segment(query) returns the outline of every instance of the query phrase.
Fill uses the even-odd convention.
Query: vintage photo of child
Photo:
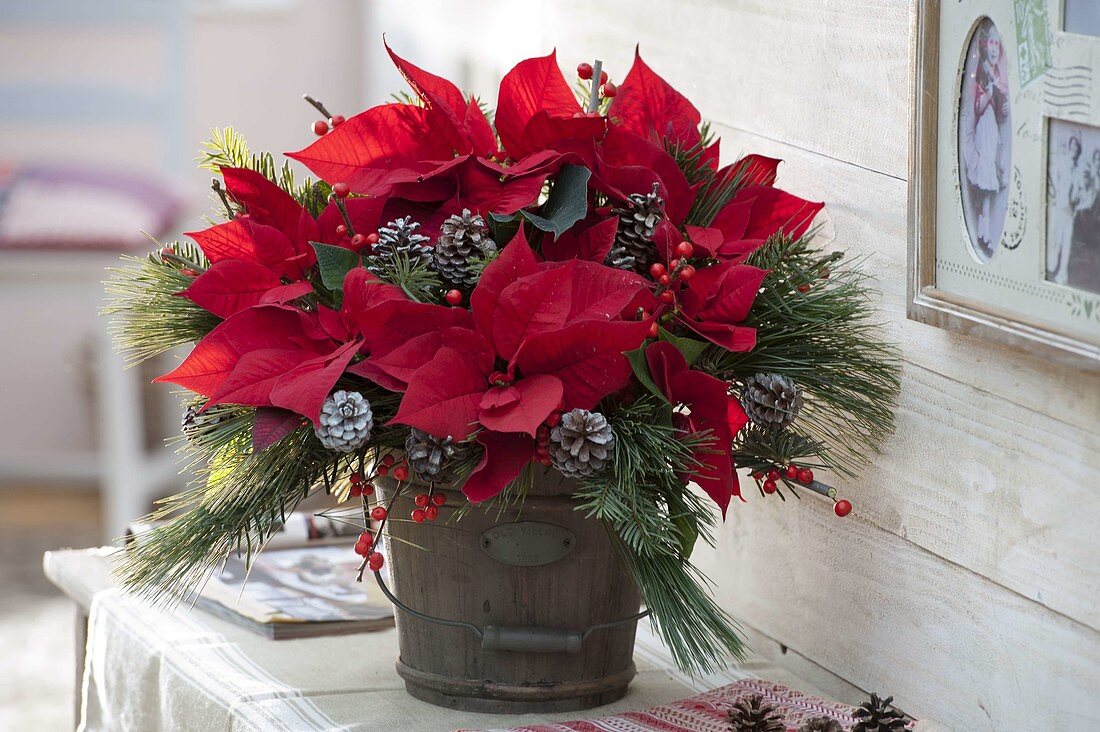
[[[965,65],[959,113],[959,144],[960,178],[965,219],[973,251],[980,262],[989,261],[997,250],[1003,231],[1008,200],[1008,185],[1011,166],[1011,135],[1008,66],[1000,34],[990,19],[984,18],[972,36]]]
[[[1046,246],[1046,279],[1054,283],[1100,294],[1100,174],[1100,128],[1053,119],[1049,126],[1047,231]]]

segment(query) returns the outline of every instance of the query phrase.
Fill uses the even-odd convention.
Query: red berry
[[[347,234],[347,226],[343,224],[339,224],[336,228],[336,234],[342,237]]]
[[[456,289],[451,289],[446,293],[445,298],[448,303],[452,305],[459,305],[462,301],[462,292]]]
[[[446,496],[442,493],[434,493],[431,497],[431,502],[436,506],[441,506],[445,505],[446,501]]]
[[[361,234],[355,234],[351,239],[351,243],[353,247],[358,248],[362,247],[365,242],[365,237]]]
[[[650,327],[648,333],[648,337],[652,338],[656,338],[659,334],[659,326],[657,322],[653,322]]]
[[[677,246],[675,251],[680,257],[689,258],[693,255],[693,246],[690,242],[682,241]]]
[[[197,271],[191,268],[185,268],[180,270],[181,274],[188,277],[196,277],[200,274]]]
[[[550,434],[550,428],[545,424],[541,424],[537,429],[536,433],[536,437],[541,441],[548,439]]]
[[[804,468],[798,471],[798,478],[799,482],[806,484],[812,483],[814,479],[813,471],[807,468]]]
[[[371,516],[374,520],[381,521],[386,519],[388,513],[386,508],[382,506],[375,506],[371,511]]]
[[[780,476],[779,471],[773,469],[768,471],[767,475],[769,480],[775,481],[779,480]]]
[[[801,293],[805,293],[807,292],[811,289],[809,284],[802,284],[797,287],[797,290]]]
[[[840,499],[834,505],[834,512],[839,517],[843,517],[849,514],[852,509],[852,505],[847,499]]]
[[[330,122],[333,128],[334,128],[346,121],[346,118],[342,115],[337,114],[330,118]]]
[[[667,286],[670,284],[671,280],[670,276],[667,274],[662,274],[658,279],[659,284],[663,286]]]
[[[395,462],[395,457],[391,454],[387,454],[382,457],[381,463],[386,466],[392,466]]]
[[[615,97],[617,93],[617,89],[616,85],[610,82],[602,83],[600,91],[602,95],[607,98],[611,98]]]
[[[655,263],[650,266],[649,272],[654,279],[659,278],[667,273],[667,271],[664,265],[660,263]]]
[[[378,243],[380,237],[377,232],[372,232],[366,236],[366,240],[369,245],[373,245]]]
[[[798,478],[799,473],[799,469],[794,463],[786,467],[785,473],[787,478],[793,480]]]
[[[693,277],[696,272],[695,266],[690,265],[686,265],[679,271],[679,278],[684,281],[688,281]]]
[[[358,541],[354,546],[354,550],[358,555],[362,556],[366,556],[370,549],[370,545],[362,541]]]
[[[438,508],[434,504],[424,509],[426,516],[429,521],[434,521],[438,518],[439,512]]]
[[[753,471],[750,476],[755,480],[760,481],[764,477],[764,473],[760,471]]]
[[[429,505],[430,499],[429,495],[426,493],[422,493],[414,496],[414,502],[416,506],[421,507],[425,507]]]
[[[602,85],[607,83],[608,79],[608,75],[606,71],[601,71],[600,78],[600,84]]]
[[[353,498],[362,496],[362,490],[361,486],[357,484],[354,484],[350,487],[349,494]]]
[[[674,272],[679,268],[680,264],[680,259],[672,259],[669,264],[669,269]]]
[[[561,423],[562,416],[560,412],[553,412],[546,418],[546,424],[552,427],[556,426]]]
[[[358,538],[358,543],[364,543],[368,546],[373,545],[373,535],[369,532],[361,532]]]
[[[673,292],[669,290],[666,290],[659,295],[658,298],[662,303],[670,304],[675,301],[675,297]]]
[[[353,484],[358,484],[362,482],[363,478],[361,474],[357,472],[353,472],[349,477],[349,481]]]
[[[385,465],[381,465],[383,466],[378,467],[377,471],[378,475],[383,477],[388,476],[389,472],[389,467]]]
[[[373,494],[374,490],[374,486],[369,482],[363,484],[361,489],[362,491],[362,495],[367,496]]]
[[[584,62],[577,65],[577,74],[580,79],[585,80],[591,79],[593,75],[593,68],[591,64]]]
[[[404,481],[408,479],[409,473],[408,469],[404,466],[399,466],[393,470],[393,474],[394,478],[399,481]]]
[[[371,571],[377,572],[384,566],[384,556],[377,552],[373,552],[368,559],[368,565]]]
[[[169,247],[165,247],[160,250],[159,254],[162,258],[168,256],[174,255],[173,249]]]
[[[763,483],[762,490],[767,494],[771,494],[775,493],[777,489],[777,485],[776,481],[772,480],[768,480]]]
[[[327,121],[319,119],[314,121],[312,125],[312,130],[316,135],[321,136],[328,132],[329,127]]]
[[[411,516],[412,520],[417,523],[422,523],[426,520],[427,516],[425,510],[420,508],[418,508],[412,511]]]
[[[335,196],[342,199],[347,197],[350,193],[350,186],[345,182],[338,182],[332,185],[332,191]]]

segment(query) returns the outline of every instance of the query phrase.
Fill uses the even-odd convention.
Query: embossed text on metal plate
[[[551,524],[531,521],[497,524],[481,533],[479,540],[480,546],[491,558],[501,563],[514,566],[538,566],[552,563],[561,560],[572,551],[576,543],[575,534],[566,528]]]

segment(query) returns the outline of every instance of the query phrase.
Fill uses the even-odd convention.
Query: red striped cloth
[[[759,694],[780,713],[789,729],[795,730],[808,719],[824,716],[836,720],[847,730],[854,724],[853,707],[805,694],[774,682],[757,679],[747,679],[692,697],[638,712],[625,712],[605,717],[557,723],[539,724],[504,729],[494,728],[483,730],[459,730],[455,732],[728,732],[727,711],[737,700]]]

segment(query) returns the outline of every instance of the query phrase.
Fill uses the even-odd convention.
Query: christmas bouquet
[[[693,105],[637,57],[619,86],[596,65],[579,64],[574,86],[563,77],[554,54],[520,62],[501,82],[495,113],[448,82],[389,52],[413,93],[345,119],[307,96],[324,117],[313,125],[318,140],[289,156],[317,176],[303,181],[268,154],[253,154],[233,129],[216,130],[202,157],[224,220],[119,269],[110,285],[119,343],[135,362],[194,342],[179,367],[159,378],[187,390],[183,445],[199,475],[197,486],[168,500],[158,514],[167,521],[129,554],[122,571],[126,584],[155,597],[179,596],[195,586],[230,551],[257,552],[288,512],[315,490],[328,491],[354,506],[364,531],[356,547],[367,570],[383,567],[380,536],[387,521],[433,522],[446,499],[434,487],[459,486],[472,505],[521,500],[537,473],[555,470],[576,482],[576,509],[606,524],[666,640],[685,669],[706,669],[741,647],[731,619],[714,604],[688,558],[697,540],[710,541],[716,518],[747,497],[738,470],[761,497],[795,498],[804,489],[834,499],[837,516],[852,510],[820,477],[853,475],[890,430],[898,384],[895,352],[877,334],[863,274],[813,241],[811,223],[823,206],[775,188],[777,160],[753,154],[722,166],[718,141]],[[390,515],[392,495],[374,490],[380,475],[416,497],[411,516]]]

